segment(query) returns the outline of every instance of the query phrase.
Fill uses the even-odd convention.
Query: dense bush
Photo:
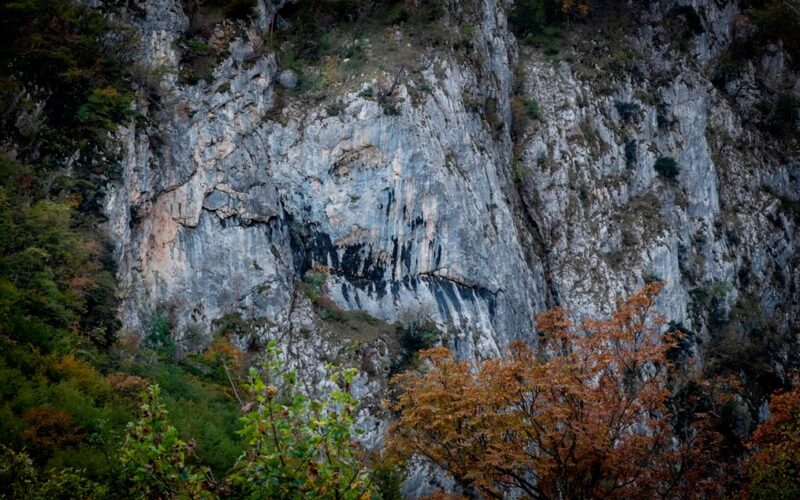
[[[635,103],[631,102],[616,101],[614,105],[620,117],[625,124],[631,121],[636,119],[639,115],[641,109],[639,105]]]
[[[655,171],[661,176],[667,178],[665,179],[673,180],[680,174],[680,168],[675,159],[668,157],[659,157],[654,164]]]
[[[800,26],[800,6],[796,2],[776,0],[769,0],[764,6],[753,9],[751,18],[757,29],[753,42],[762,50],[767,43],[782,43],[784,48],[791,55],[793,64],[800,67]]]
[[[180,439],[177,429],[168,422],[168,413],[159,399],[160,388],[156,385],[149,387],[143,395],[140,419],[129,424],[126,438],[120,450],[120,458],[126,480],[130,485],[130,493],[137,498],[157,498],[168,492],[173,496],[180,498],[195,498],[210,497],[205,479],[209,471],[201,467],[192,466],[190,462],[194,449],[194,444],[185,442]]]
[[[0,494],[1,498],[43,500],[80,498],[87,499],[104,498],[108,492],[106,488],[82,476],[82,471],[76,471],[69,469],[57,469],[42,473],[34,467],[30,458],[25,452],[16,452],[4,446],[0,445]]]
[[[800,98],[788,93],[780,93],[773,99],[763,101],[756,106],[762,113],[771,131],[775,134],[790,137],[798,131],[798,123],[800,123]]]
[[[628,139],[625,143],[624,151],[625,157],[626,166],[630,168],[635,166],[638,160],[637,143],[637,139]]]

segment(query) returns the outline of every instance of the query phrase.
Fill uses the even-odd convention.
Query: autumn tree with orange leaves
[[[540,343],[536,350],[517,342],[508,356],[483,362],[474,367],[458,362],[446,348],[434,348],[421,353],[428,366],[426,373],[408,372],[395,378],[401,394],[395,406],[400,415],[392,430],[389,448],[406,457],[423,457],[451,474],[469,495],[503,498],[512,490],[530,498],[662,497],[715,496],[719,489],[713,473],[716,468],[713,450],[718,437],[699,424],[680,440],[673,429],[667,382],[667,351],[675,341],[662,335],[663,320],[653,312],[653,304],[662,284],[653,283],[619,304],[608,320],[588,320],[577,327],[562,308],[537,316]]]
[[[800,498],[800,386],[796,385],[793,390],[779,393],[772,396],[769,407],[771,412],[771,417],[757,428],[752,437],[751,444],[755,452],[745,463],[745,467],[748,481],[746,489],[747,497],[753,499],[793,499]]]

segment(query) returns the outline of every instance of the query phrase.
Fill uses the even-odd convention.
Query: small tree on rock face
[[[481,363],[476,370],[456,361],[448,349],[436,348],[423,353],[431,366],[426,374],[407,373],[395,378],[403,393],[395,406],[401,415],[392,430],[390,447],[402,455],[424,457],[448,471],[465,487],[491,497],[503,497],[511,487],[531,498],[567,498],[675,496],[688,492],[714,491],[713,457],[689,446],[678,446],[670,421],[669,392],[666,386],[666,351],[673,345],[661,337],[661,321],[650,311],[661,284],[653,283],[620,304],[609,320],[589,320],[577,328],[560,308],[537,317],[542,338],[537,352],[520,343],[513,346],[510,356]],[[711,434],[692,436],[692,442],[715,442]]]
[[[673,180],[680,174],[680,168],[677,163],[673,158],[665,157],[659,157],[654,164],[654,169],[659,175],[668,179]]]

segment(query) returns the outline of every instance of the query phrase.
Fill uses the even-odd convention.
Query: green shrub
[[[689,5],[683,5],[681,6],[675,6],[670,9],[668,13],[668,16],[679,18],[684,30],[684,37],[688,38],[694,36],[699,35],[705,32],[702,20],[693,6]]]
[[[791,55],[793,64],[799,67],[800,63],[800,23],[800,7],[795,3],[777,0],[770,0],[763,7],[754,9],[752,13],[751,18],[757,29],[754,42],[762,47],[768,43],[781,41],[785,50]]]
[[[326,107],[326,115],[329,117],[335,117],[341,115],[343,112],[343,108],[338,104],[332,104]]]
[[[167,491],[179,498],[211,498],[207,485],[208,469],[189,464],[195,446],[180,439],[177,429],[169,423],[168,413],[159,399],[160,391],[158,385],[152,385],[143,393],[139,419],[129,424],[126,438],[120,450],[120,459],[125,472],[126,482],[130,483],[130,493],[137,498],[159,498]]]
[[[323,294],[325,285],[329,274],[320,271],[310,270],[305,273],[303,279],[302,288],[313,304],[318,304]]]
[[[624,150],[626,166],[630,168],[635,166],[638,160],[637,147],[637,143],[636,139],[630,139],[626,141]]]
[[[513,31],[517,37],[524,39],[529,36],[541,33],[546,26],[555,22],[560,19],[560,11],[554,0],[517,0],[509,14],[508,19]]]
[[[793,135],[797,132],[800,119],[800,98],[787,93],[782,93],[777,96],[774,102],[769,102],[763,107],[762,111],[766,114],[771,131],[776,134],[788,137]]]
[[[674,180],[678,176],[680,172],[680,168],[677,163],[673,158],[665,157],[659,157],[656,161],[654,167],[655,171],[661,176],[666,178],[670,180]]]
[[[383,114],[389,116],[399,116],[401,113],[400,109],[395,103],[386,101],[382,104]]]
[[[412,364],[416,358],[418,352],[435,346],[440,341],[440,333],[435,324],[424,315],[418,314],[405,319],[405,325],[396,327],[396,333],[401,349],[399,357],[395,360],[391,368],[392,373],[397,373]]]
[[[30,0],[22,2],[3,2],[0,6],[0,65],[14,78],[4,78],[0,91],[0,102],[15,102],[19,95],[29,95],[31,107],[38,102],[45,103],[42,122],[30,132],[30,137],[16,136],[22,158],[34,157],[45,167],[52,168],[79,149],[83,153],[77,158],[80,169],[101,169],[105,166],[98,161],[97,150],[112,158],[113,149],[107,147],[105,136],[130,117],[131,90],[127,72],[129,52],[127,48],[131,37],[126,30],[111,23],[102,10],[86,7],[83,2],[68,0]],[[0,122],[5,134],[14,135],[16,130],[14,124],[19,106],[0,109]]]
[[[196,452],[215,475],[222,475],[231,468],[244,449],[245,444],[237,432],[240,426],[238,420],[241,412],[226,376],[219,383],[193,375],[194,369],[188,365],[192,358],[179,364],[160,362],[149,365],[140,364],[129,367],[131,372],[159,386],[161,400],[169,412],[171,423],[180,430],[180,436],[186,441],[193,440],[196,446]],[[235,381],[237,376],[233,368],[229,366]]]
[[[531,119],[540,119],[541,117],[540,109],[539,104],[534,98],[527,96],[521,96],[520,98],[524,107],[526,115]]]
[[[5,446],[0,445],[0,484],[2,488],[1,494],[3,498],[40,500],[81,498],[82,499],[97,499],[106,498],[107,488],[87,479],[81,475],[83,471],[76,471],[68,468],[64,469],[51,469],[44,475],[33,466],[32,459],[24,452],[16,452]]]
[[[232,19],[244,19],[253,16],[257,4],[256,0],[213,0],[212,4],[222,8],[225,16]]]
[[[177,346],[171,335],[171,324],[167,316],[160,314],[154,314],[150,319],[146,326],[146,330],[142,344],[145,348],[153,350],[161,357],[166,360],[170,360],[174,359],[177,353]]]
[[[296,373],[285,369],[279,360],[274,341],[268,348],[269,357],[260,374],[255,368],[251,369],[246,389],[254,404],[254,410],[242,417],[243,427],[242,434],[250,445],[229,476],[229,483],[237,490],[237,495],[249,498],[327,498],[350,499],[370,498],[373,493],[372,475],[364,464],[361,450],[355,442],[357,431],[354,425],[354,416],[359,402],[347,391],[358,370],[348,369],[336,373],[329,379],[335,389],[320,398],[309,398],[298,389]]]

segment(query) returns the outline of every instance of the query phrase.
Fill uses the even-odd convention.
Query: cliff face
[[[514,336],[526,336],[531,329],[531,313],[547,306],[541,264],[525,261],[525,244],[508,201],[511,142],[507,133],[493,134],[480,114],[466,110],[465,95],[474,91],[494,100],[502,122],[507,121],[511,76],[509,59],[516,52],[499,5],[484,4],[475,38],[489,63],[476,69],[443,54],[422,54],[413,81],[402,73],[394,97],[399,114],[387,115],[376,100],[358,95],[373,82],[340,91],[341,115],[327,116],[328,99],[316,106],[289,97],[276,109],[275,85],[278,71],[274,54],[254,55],[254,39],[236,41],[230,57],[215,70],[213,83],[194,86],[169,85],[168,96],[157,113],[155,130],[128,130],[125,134],[124,184],[115,187],[108,204],[113,231],[119,235],[120,272],[126,289],[125,323],[134,329],[161,304],[171,307],[181,327],[196,325],[206,330],[211,321],[228,312],[269,319],[278,326],[289,322],[294,283],[314,263],[331,269],[326,292],[344,309],[363,309],[377,317],[394,322],[402,311],[424,309],[453,334],[453,340],[466,355],[493,355]],[[179,6],[172,6],[173,24],[144,22],[147,58],[168,66],[177,59],[168,40],[179,37],[183,23]],[[411,98],[423,84],[433,89],[418,99]],[[155,132],[160,145],[151,148]]]
[[[309,368],[350,342],[333,334],[295,284],[312,267],[327,274],[323,292],[343,310],[363,310],[387,322],[404,321],[411,314],[422,314],[436,322],[448,343],[465,359],[495,356],[513,339],[533,337],[532,314],[561,304],[580,316],[609,309],[615,296],[631,293],[649,279],[667,280],[660,311],[707,343],[714,333],[736,324],[743,336],[757,322],[789,342],[798,330],[798,202],[800,166],[796,140],[778,139],[751,120],[755,104],[779,90],[800,93],[800,88],[779,45],[771,47],[722,84],[711,82],[743,21],[737,1],[652,2],[646,9],[620,10],[617,23],[606,22],[570,38],[557,59],[518,44],[508,27],[505,1],[487,0],[450,4],[441,22],[450,42],[432,47],[410,35],[401,24],[366,39],[366,66],[306,94],[292,89],[292,77],[279,63],[283,55],[264,44],[276,5],[259,3],[259,19],[212,35],[230,45],[207,82],[180,83],[176,44],[189,24],[179,2],[145,2],[131,22],[140,33],[140,61],[159,89],[158,105],[139,104],[150,123],[121,130],[125,172],[107,196],[108,221],[115,240],[124,300],[121,315],[126,328],[137,332],[156,310],[170,312],[180,335],[207,334],[213,321],[231,312],[254,320],[253,339],[281,338],[285,348]],[[384,378],[363,375],[363,393],[375,396]],[[361,350],[374,350],[386,368],[386,336]],[[678,168],[674,176],[654,169],[670,158]],[[522,103],[538,103],[538,109],[519,109]],[[775,352],[776,371],[784,354]]]

